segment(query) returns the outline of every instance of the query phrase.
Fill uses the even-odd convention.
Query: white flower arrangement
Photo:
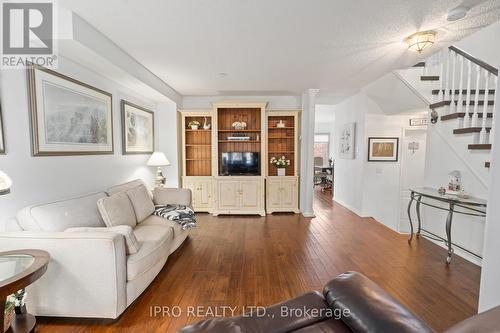
[[[247,123],[245,122],[239,122],[237,121],[232,123],[232,127],[237,130],[243,130],[247,127]]]
[[[25,290],[21,289],[15,293],[10,295],[6,298],[5,306],[5,310],[6,310],[12,307],[22,307],[25,303],[25,301],[27,293]]]
[[[285,156],[280,156],[282,157],[277,158],[273,156],[270,160],[270,164],[274,165],[278,168],[285,168],[289,166],[290,166],[290,160],[287,160]]]

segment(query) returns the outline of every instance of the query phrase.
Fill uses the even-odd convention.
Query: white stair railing
[[[498,95],[499,95],[497,87],[498,87],[498,76],[494,76],[494,81],[493,79],[494,84],[495,94],[494,101],[494,105],[493,110],[495,110],[498,102]],[[494,139],[495,129],[495,117],[492,117],[490,134],[489,135],[489,142],[492,143],[493,143]]]
[[[495,131],[494,129],[495,117],[488,117],[488,113],[494,112],[489,104],[490,98],[490,93],[489,88],[494,85],[495,93],[493,101],[495,105],[498,101],[498,92],[496,88],[498,80],[498,69],[491,66],[461,50],[452,46],[435,54],[426,60],[426,67],[424,70],[424,75],[432,75],[433,72],[439,75],[439,91],[433,99],[434,103],[445,101],[450,103],[442,108],[445,114],[457,113],[464,114],[463,119],[459,123],[459,127],[464,128],[476,128],[474,143],[486,144],[491,142]],[[481,109],[480,103],[484,103]],[[480,93],[484,90],[484,94]]]

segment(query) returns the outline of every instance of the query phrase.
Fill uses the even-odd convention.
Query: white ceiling
[[[438,29],[438,39],[444,43],[436,46],[436,50],[484,27],[500,18],[500,0],[464,0],[476,5],[463,20],[453,23],[446,22],[445,13],[465,1],[458,0],[298,0],[212,0],[208,1],[184,0],[66,0],[61,4],[77,13],[159,77],[183,95],[250,95],[255,93],[273,95],[299,94],[307,88],[318,88],[327,93],[340,96],[349,94],[394,69],[409,66],[419,60],[417,54],[408,52],[403,42],[405,37],[419,30]]]

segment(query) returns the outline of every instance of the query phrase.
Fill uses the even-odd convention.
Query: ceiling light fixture
[[[420,53],[425,49],[432,46],[435,42],[437,33],[434,31],[424,31],[422,32],[418,32],[411,35],[405,39],[405,40],[408,45],[408,49]]]
[[[461,6],[459,6],[449,11],[447,15],[447,20],[451,22],[453,22],[461,19],[465,17],[470,9],[469,7]]]

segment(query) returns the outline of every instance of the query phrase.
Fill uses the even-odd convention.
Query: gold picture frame
[[[27,70],[31,128],[32,156],[57,156],[114,154],[113,121],[112,94],[52,70],[31,64]]]
[[[399,146],[399,138],[395,137],[368,137],[368,162],[398,162]]]

